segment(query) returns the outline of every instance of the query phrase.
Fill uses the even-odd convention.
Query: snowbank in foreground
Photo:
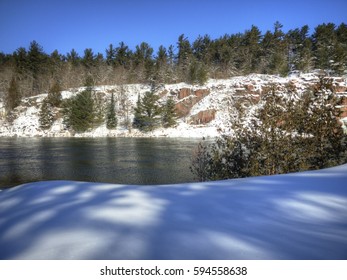
[[[214,182],[156,186],[138,186],[62,181],[41,182],[23,185],[0,192],[0,259],[347,259],[347,165],[318,171]]]

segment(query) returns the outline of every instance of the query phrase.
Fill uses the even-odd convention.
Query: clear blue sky
[[[74,48],[82,55],[84,48],[93,48],[94,52],[99,52],[103,53],[110,43],[118,47],[118,42],[123,41],[132,48],[144,41],[148,42],[156,51],[161,44],[167,47],[171,44],[176,45],[178,36],[183,33],[192,41],[199,35],[209,34],[213,39],[220,37],[226,33],[231,34],[244,31],[250,28],[252,24],[258,26],[262,31],[271,30],[276,19],[284,25],[283,29],[287,31],[308,24],[312,33],[314,26],[323,23],[332,22],[338,25],[343,22],[347,23],[347,0],[291,0],[287,1],[275,0],[172,0],[168,1],[162,0],[28,0],[0,0],[0,52],[11,53],[21,46],[27,48],[31,40],[36,40],[48,54],[56,49],[64,54]]]

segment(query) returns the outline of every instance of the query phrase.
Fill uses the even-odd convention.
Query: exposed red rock
[[[341,109],[342,113],[340,114],[340,118],[342,118],[347,117],[347,97],[344,97],[342,100],[342,105],[341,103],[342,107]]]
[[[191,116],[190,123],[197,125],[200,124],[205,124],[210,122],[215,119],[216,111],[217,110],[212,109],[210,110],[208,110],[200,111],[198,114]]]
[[[190,96],[190,97],[183,100],[176,104],[175,107],[177,114],[180,117],[184,117],[188,115],[191,109],[199,100],[194,96]]]
[[[176,111],[179,117],[184,117],[188,115],[192,107],[211,92],[207,89],[199,89],[193,92],[191,89],[185,88],[183,88],[179,90],[178,94],[178,98],[180,101],[175,105]],[[184,100],[180,100],[183,99],[184,97]]]
[[[178,99],[182,99],[189,96],[190,94],[191,96],[191,89],[187,88],[181,88],[178,93]]]
[[[195,91],[194,90],[194,95],[197,96],[198,100],[200,100],[208,95],[209,95],[210,91],[207,89],[199,89]]]

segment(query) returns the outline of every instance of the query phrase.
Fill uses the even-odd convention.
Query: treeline
[[[242,75],[252,73],[277,74],[285,75],[294,70],[306,72],[315,69],[323,69],[339,75],[345,73],[347,66],[347,26],[344,22],[338,26],[332,23],[318,25],[310,36],[308,25],[284,32],[280,23],[276,22],[272,31],[267,31],[263,34],[256,25],[241,33],[225,35],[217,39],[211,39],[209,35],[200,36],[191,42],[183,34],[179,36],[177,44],[166,47],[160,46],[156,52],[147,42],[141,42],[133,51],[123,41],[116,46],[110,44],[104,54],[96,53],[90,48],[85,49],[81,57],[73,48],[68,54],[61,54],[56,50],[48,55],[36,41],[32,41],[28,49],[21,47],[11,54],[0,53],[0,97],[4,98],[9,91],[10,86],[16,87],[18,96],[22,97],[30,96],[49,91],[53,84],[58,83],[64,89],[82,86],[87,76],[93,77],[93,85],[136,83],[174,83],[178,82],[203,83],[209,78],[225,78],[235,75]]]

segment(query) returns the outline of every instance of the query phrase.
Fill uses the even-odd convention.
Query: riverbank
[[[55,126],[60,126],[56,129],[53,127],[50,131],[45,131],[38,128],[19,130],[10,127],[6,128],[0,128],[0,137],[42,137],[49,138],[53,137],[60,138],[68,138],[72,137],[79,138],[87,137],[94,138],[110,137],[131,138],[187,138],[214,138],[220,135],[217,127],[213,126],[204,126],[206,125],[194,126],[188,125],[183,122],[179,122],[176,127],[168,128],[159,128],[149,132],[143,132],[137,129],[131,128],[132,129],[120,128],[111,130],[107,129],[105,124],[99,127],[83,133],[76,133],[63,129],[61,125],[55,124]]]
[[[23,98],[21,104],[12,111],[10,118],[5,117],[4,103],[0,102],[0,137],[182,137],[209,138],[218,136],[220,131],[228,131],[234,122],[239,121],[241,110],[245,125],[250,125],[254,117],[254,113],[263,106],[262,95],[268,91],[269,87],[276,87],[278,91],[285,95],[295,90],[298,96],[316,86],[320,79],[318,73],[303,73],[297,75],[282,77],[271,75],[252,74],[247,76],[241,76],[223,80],[215,80],[211,79],[204,85],[191,85],[183,83],[166,85],[161,85],[156,92],[159,98],[158,102],[162,106],[171,98],[175,103],[175,110],[177,114],[177,125],[170,128],[159,128],[151,132],[146,133],[133,128],[131,126],[138,97],[143,97],[145,93],[151,90],[149,85],[139,84],[104,86],[93,87],[93,93],[103,105],[101,109],[106,110],[112,94],[114,94],[118,127],[114,130],[108,130],[105,124],[83,133],[76,133],[68,129],[63,121],[64,117],[61,108],[52,108],[52,113],[54,121],[50,128],[43,130],[40,126],[40,110],[47,93],[31,97]],[[325,77],[332,83],[333,91],[336,95],[344,98],[344,102],[341,106],[341,114],[340,118],[342,123],[347,123],[347,81],[345,77]],[[69,89],[61,93],[63,100],[72,98],[85,88]]]
[[[116,104],[116,112],[118,123],[117,129],[112,130],[107,129],[105,123],[101,125],[83,133],[76,133],[66,127],[63,120],[64,118],[59,108],[53,108],[54,121],[52,125],[49,129],[42,129],[40,126],[40,111],[43,101],[47,94],[24,98],[21,103],[12,113],[10,122],[5,116],[4,105],[0,101],[0,137],[140,137],[185,137],[203,138],[214,137],[218,135],[218,129],[223,126],[228,119],[220,108],[223,108],[220,97],[227,95],[220,90],[233,81],[227,80],[211,80],[206,85],[202,86],[183,84],[162,85],[156,92],[160,97],[159,103],[164,105],[168,98],[173,98],[176,104],[177,123],[174,127],[168,128],[162,127],[150,132],[143,132],[131,127],[134,110],[138,97],[143,95],[150,90],[150,86],[143,84],[138,84],[118,86],[118,85],[93,87],[93,94],[97,95],[103,102],[103,106],[107,106],[111,93],[114,93]],[[85,88],[79,88],[62,92],[62,99],[65,100],[73,97]]]

